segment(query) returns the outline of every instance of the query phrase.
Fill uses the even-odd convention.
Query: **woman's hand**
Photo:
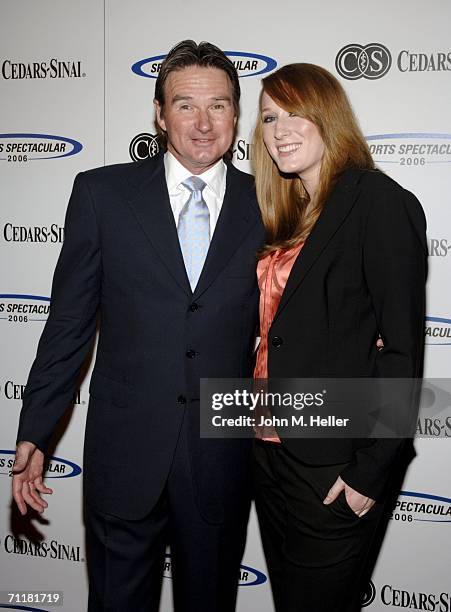
[[[327,505],[333,502],[343,490],[344,490],[347,503],[356,515],[360,517],[364,516],[371,508],[375,504],[375,500],[361,494],[345,483],[339,475],[336,481],[329,491],[326,497],[322,502]]]

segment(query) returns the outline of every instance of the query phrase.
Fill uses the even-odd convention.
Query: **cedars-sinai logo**
[[[277,67],[277,61],[271,57],[255,53],[232,51],[224,51],[225,55],[232,61],[238,72],[240,78],[260,75],[272,71]],[[132,71],[137,75],[143,77],[157,79],[162,62],[165,58],[167,54],[162,54],[142,59],[134,63],[131,67]]]
[[[130,156],[133,161],[140,161],[149,158],[155,157],[159,153],[160,149],[157,135],[148,133],[140,133],[132,139],[129,148],[129,152]]]
[[[4,133],[0,135],[0,161],[15,162],[25,162],[37,160],[44,160],[62,158],[72,156],[77,154],[83,149],[83,145],[79,142],[71,138],[56,135],[33,133]]]
[[[392,59],[390,51],[383,45],[379,43],[371,43],[363,46],[359,44],[354,43],[344,46],[337,54],[335,62],[336,69],[339,75],[348,80],[356,80],[362,78],[373,80],[381,78],[389,71],[392,63]]]
[[[361,600],[361,605],[362,607],[366,607],[370,606],[373,602],[376,596],[376,591],[374,583],[370,580],[365,590],[362,595]]]

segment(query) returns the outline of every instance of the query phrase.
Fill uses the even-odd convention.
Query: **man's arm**
[[[69,406],[76,389],[77,380],[84,361],[94,341],[101,282],[101,261],[99,231],[93,201],[85,175],[79,174],[75,180],[65,219],[65,238],[55,271],[52,285],[50,313],[39,342],[36,358],[32,366],[24,394],[17,439],[17,443],[26,442],[18,447],[13,479],[13,492],[20,509],[24,509],[24,500],[20,498],[25,483],[33,481],[31,497],[40,495],[35,491],[48,492],[42,484],[43,457],[57,423]]]

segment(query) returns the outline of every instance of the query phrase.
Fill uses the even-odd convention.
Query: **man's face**
[[[154,101],[158,125],[167,133],[167,149],[177,158],[179,162],[193,174],[200,174],[216,163],[226,152],[232,144],[237,119],[233,104],[232,85],[226,73],[222,70],[211,67],[190,66],[171,72],[168,76],[164,86],[165,104],[163,113],[158,101]]]

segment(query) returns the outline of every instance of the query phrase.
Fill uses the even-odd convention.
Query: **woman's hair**
[[[262,120],[258,118],[253,139],[253,156],[257,195],[267,233],[267,243],[261,252],[261,257],[276,249],[293,247],[306,239],[314,226],[340,173],[349,168],[374,169],[374,164],[368,147],[353,112],[349,101],[344,90],[336,78],[326,70],[316,65],[305,63],[297,63],[284,66],[262,80],[263,89],[260,98],[260,109],[263,92],[269,95],[276,104],[285,110],[305,118],[316,125],[324,143],[324,153],[320,170],[319,183],[312,201],[297,174],[282,174],[270,156],[263,141]]]

